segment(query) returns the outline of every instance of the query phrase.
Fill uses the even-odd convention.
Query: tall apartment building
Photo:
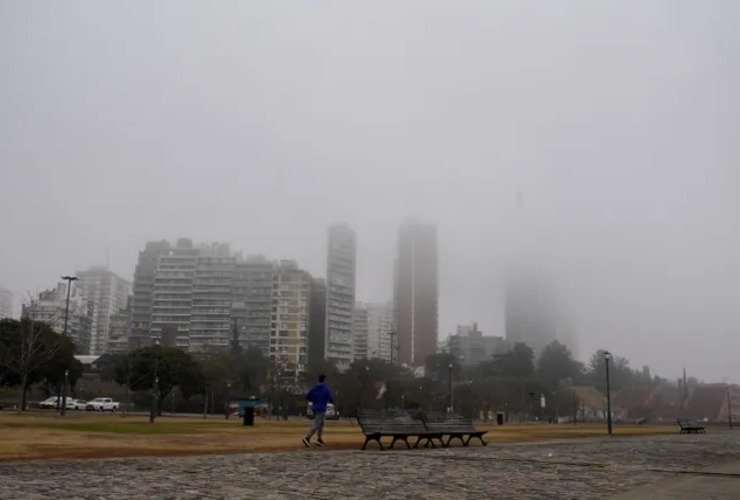
[[[313,278],[311,282],[310,305],[310,317],[308,347],[308,360],[311,362],[325,359],[326,325],[326,280],[319,278]]]
[[[369,331],[368,314],[368,310],[365,304],[361,303],[357,303],[354,310],[353,321],[353,360],[369,358],[368,343],[369,340],[368,335]]]
[[[568,313],[568,307],[562,303],[555,290],[553,281],[547,278],[544,270],[531,267],[519,266],[521,267],[510,267],[507,272],[505,287],[505,319],[506,339],[511,344],[524,343],[533,349],[536,359],[546,346],[557,339],[577,355],[577,341],[574,322]]]
[[[232,283],[232,317],[236,323],[240,345],[244,347],[251,347],[260,349],[267,358],[270,353],[271,319],[273,304],[273,282],[277,269],[276,264],[261,256],[252,256],[244,260],[237,259],[234,267]]]
[[[196,261],[194,274],[190,318],[190,324],[188,334],[188,345],[191,350],[201,351],[208,347],[228,347],[232,336],[232,320],[233,278],[235,270],[235,258],[231,255],[229,246],[224,244],[214,244],[208,247],[201,247]]]
[[[398,251],[395,266],[394,322],[397,328],[398,358],[402,364],[423,365],[427,356],[436,352],[438,337],[438,274],[437,235],[436,226],[410,222],[403,225],[399,230]]]
[[[286,260],[280,262],[273,284],[273,309],[270,336],[270,358],[276,361],[283,366],[283,371],[292,371],[296,374],[305,368],[307,363],[310,304],[311,277],[309,273],[298,268],[295,262]]]
[[[9,318],[13,317],[13,295],[11,291],[0,287],[0,319]]]
[[[120,310],[116,313],[110,316],[110,323],[107,344],[106,353],[113,354],[124,354],[134,349],[131,344],[132,340],[132,335],[133,323],[131,319],[131,312],[132,296],[128,296],[126,308]]]
[[[470,325],[458,325],[456,334],[450,336],[447,341],[447,351],[463,365],[474,365],[482,362],[491,360],[494,355],[499,355],[508,351],[509,347],[507,342],[502,337],[494,336],[484,336],[478,327],[477,322]]]
[[[325,344],[326,358],[336,363],[340,369],[348,367],[353,359],[352,334],[355,299],[356,259],[356,233],[346,225],[334,225],[329,228],[328,239],[327,273],[326,328],[327,339]]]
[[[68,283],[60,282],[56,287],[42,292],[22,308],[22,317],[47,323],[59,334],[64,333],[67,293]],[[66,334],[74,341],[77,354],[90,354],[90,345],[92,325],[95,314],[95,306],[94,302],[86,300],[82,294],[80,287],[73,283],[70,290],[69,311],[67,317],[67,325]]]
[[[95,313],[92,324],[90,346],[90,354],[99,355],[107,352],[108,338],[110,327],[110,318],[126,306],[127,300],[132,284],[104,267],[92,267],[87,270],[77,272],[78,285],[83,296],[88,300],[95,303]]]
[[[131,320],[133,324],[131,334],[131,347],[134,349],[152,344],[151,332],[152,304],[155,275],[159,264],[159,259],[169,251],[171,245],[165,240],[147,242],[144,250],[139,252],[138,262],[135,269],[132,291],[133,295],[131,303]]]
[[[193,293],[196,268],[200,254],[199,249],[195,248],[191,240],[183,238],[179,240],[175,246],[167,250],[163,255],[159,256],[152,287],[150,337],[161,339],[165,330],[176,330],[176,347],[187,350],[191,348],[189,339],[193,300]]]
[[[140,252],[135,274],[131,312],[132,330],[131,348],[152,344],[154,338],[183,349],[197,351],[212,347],[227,347],[231,337],[232,319],[233,283],[236,262],[227,244],[216,244],[195,246],[190,239],[181,238],[173,247],[167,242],[148,242],[144,251]]]
[[[381,359],[390,362],[396,358],[392,358],[392,336],[388,333],[393,332],[393,303],[390,302],[382,304],[366,304],[367,313],[368,335],[367,345],[368,357]]]

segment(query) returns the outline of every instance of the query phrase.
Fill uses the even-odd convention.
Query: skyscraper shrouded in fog
[[[369,358],[368,345],[369,321],[368,309],[367,305],[359,302],[355,306],[353,318],[353,360],[364,359]]]
[[[355,304],[356,256],[356,236],[354,231],[346,225],[338,224],[330,227],[328,233],[327,273],[326,292],[326,329],[325,358],[334,362],[341,368],[347,368],[353,359],[353,315]]]
[[[558,294],[552,278],[541,267],[531,263],[527,265],[510,265],[505,278],[505,321],[506,339],[510,345],[523,342],[532,348],[537,358],[544,347],[556,340],[568,347],[574,355],[579,355],[574,321],[567,306]]]
[[[397,336],[397,352],[392,354],[401,364],[423,365],[426,357],[436,352],[438,337],[438,268],[437,233],[435,225],[425,224],[411,221],[400,227],[394,277],[394,320]]]
[[[391,362],[391,343],[393,339],[389,332],[393,332],[393,304],[390,300],[389,302],[378,304],[366,304],[367,311],[368,335],[367,346],[369,358],[376,358]]]
[[[84,271],[78,271],[76,276],[79,280],[78,285],[85,300],[92,301],[95,305],[95,310],[90,337],[90,354],[99,354],[107,353],[111,322],[111,318],[117,314],[126,307],[132,284],[104,267],[92,267]]]

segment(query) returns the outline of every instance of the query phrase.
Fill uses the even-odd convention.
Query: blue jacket
[[[328,386],[324,383],[319,383],[307,392],[305,396],[308,401],[312,403],[314,412],[319,413],[326,412],[328,402],[329,403],[333,403],[332,393]]]

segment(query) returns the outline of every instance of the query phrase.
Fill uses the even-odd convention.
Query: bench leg
[[[464,438],[461,435],[457,434],[453,434],[451,435],[450,435],[447,441],[447,446],[448,448],[450,444],[453,439],[457,439],[461,441],[465,447],[465,444],[466,446]]]
[[[486,446],[487,444],[483,439],[482,435],[476,434],[472,434],[470,435],[469,435],[467,440],[468,446],[472,439],[479,439],[483,446]]]
[[[365,437],[365,441],[362,447],[361,446],[361,450],[366,450],[367,445],[372,441],[376,441],[378,444],[381,451],[385,449],[384,448],[381,442],[380,437],[379,435],[369,435]]]
[[[409,449],[411,448],[410,444],[408,442],[408,436],[406,435],[394,435],[390,446],[390,450],[394,448],[395,442],[399,440],[404,441]]]

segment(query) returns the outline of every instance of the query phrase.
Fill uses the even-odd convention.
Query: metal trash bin
[[[245,426],[254,426],[254,423],[255,411],[254,407],[245,407],[244,409],[243,422]]]
[[[496,417],[497,426],[498,425],[503,425],[504,423],[504,413],[502,412],[497,412]]]

